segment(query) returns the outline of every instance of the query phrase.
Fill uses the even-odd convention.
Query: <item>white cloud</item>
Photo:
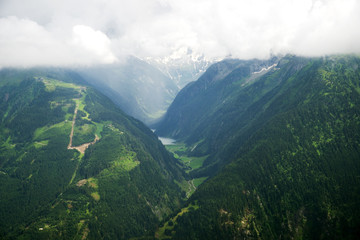
[[[111,43],[109,39],[105,34],[100,31],[95,31],[90,27],[82,25],[77,25],[73,27],[73,38],[72,43],[80,48],[83,48],[98,57],[102,62],[107,63],[113,63],[118,60],[113,54],[110,49],[110,45]]]
[[[35,22],[28,19],[20,19],[16,17],[0,18],[0,67],[15,66],[27,67],[45,65],[49,66],[56,65],[68,66],[81,65],[87,65],[101,63],[113,63],[118,59],[111,53],[110,46],[111,42],[106,35],[87,26],[79,25],[74,26],[71,34],[59,37],[58,34],[49,31]]]
[[[360,1],[354,0],[231,0],[137,0],[130,1],[118,0],[31,0],[1,0],[0,5],[0,66],[64,65],[110,63],[130,53],[141,57],[169,55],[180,48],[187,47],[210,58],[223,57],[230,54],[235,57],[244,58],[265,58],[271,53],[291,53],[314,56],[325,54],[339,53],[360,52]]]

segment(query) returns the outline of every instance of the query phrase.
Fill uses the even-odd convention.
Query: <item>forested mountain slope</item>
[[[213,65],[195,82],[190,83],[180,91],[166,113],[163,120],[158,125],[156,131],[161,136],[166,136],[178,139],[186,139],[189,135],[193,134],[202,122],[222,106],[230,96],[235,95],[234,91],[240,86],[238,81],[253,74],[254,76],[263,75],[267,69],[277,62],[277,57],[268,61],[254,60],[246,61],[234,59],[227,59]],[[248,79],[250,82],[252,79]]]
[[[126,115],[107,98],[90,87],[85,85],[81,77],[70,71],[51,69],[36,69],[26,70],[4,69],[0,72],[0,173],[0,239],[125,239],[138,236],[151,235],[160,220],[180,206],[181,191],[175,181],[181,182],[183,178],[181,172],[176,165],[176,159],[170,156],[154,134],[142,123]]]
[[[201,79],[183,90],[179,95],[191,94],[185,102],[171,107],[173,112],[181,113],[180,118],[172,127],[165,119],[164,125],[159,127],[164,135],[180,137],[190,145],[189,152],[195,155],[210,155],[199,170],[191,173],[196,176],[215,176],[198,188],[189,200],[187,212],[177,216],[168,235],[176,239],[353,239],[357,239],[360,233],[359,209],[360,197],[360,57],[348,55],[319,58],[304,58],[289,56],[280,59],[277,65],[265,71],[263,75],[256,77],[249,71],[245,72],[238,67],[215,83],[213,88],[207,87],[197,94],[193,94],[196,84],[201,85]],[[213,102],[206,101],[207,91],[212,91],[218,99]],[[192,103],[198,104],[194,111],[187,111]],[[201,111],[208,108],[207,104],[217,106],[210,111]],[[189,115],[194,119],[181,121]],[[181,133],[186,127],[191,130]]]

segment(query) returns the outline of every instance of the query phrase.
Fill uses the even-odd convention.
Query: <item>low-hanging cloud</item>
[[[181,48],[190,48],[192,51],[210,58],[221,58],[229,55],[240,58],[265,58],[272,54],[283,54],[290,53],[308,56],[315,56],[338,53],[360,53],[360,0],[254,0],[250,1],[234,0],[136,0],[130,1],[104,0],[31,0],[1,0],[0,5],[0,67],[17,66],[59,65],[64,66],[102,64],[118,62],[126,55],[135,55],[139,57],[166,57]]]
[[[49,31],[42,26],[31,20],[27,19],[19,19],[16,17],[9,17],[0,19],[0,54],[0,66],[16,66],[27,67],[43,65],[59,65],[63,66],[84,65],[88,65],[96,63],[112,63],[117,60],[110,50],[110,46],[111,42],[105,34],[99,31],[95,31],[91,27],[80,25],[73,26],[72,30],[68,36],[57,36],[57,34]]]

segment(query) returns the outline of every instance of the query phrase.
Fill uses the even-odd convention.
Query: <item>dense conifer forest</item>
[[[180,92],[159,128],[159,132],[170,137],[177,137],[188,144],[188,154],[196,156],[208,155],[202,167],[189,173],[194,177],[214,176],[198,188],[187,202],[198,207],[177,217],[172,227],[167,226],[167,236],[178,239],[356,239],[360,233],[359,209],[360,197],[360,134],[360,59],[356,56],[335,56],[320,58],[302,58],[288,55],[266,71],[259,77],[259,70],[251,70],[259,66],[257,62],[237,62],[237,66],[226,60],[213,67],[197,81]],[[219,69],[229,68],[230,63],[233,69],[218,79]],[[209,100],[212,95],[216,100]]]
[[[176,164],[177,160],[168,153],[154,134],[140,122],[126,115],[107,98],[85,84],[79,76],[70,72],[41,69],[39,70],[3,70],[0,91],[1,100],[0,149],[0,239],[126,239],[133,237],[152,234],[158,222],[181,205],[181,191],[175,181],[182,182],[184,176]]]

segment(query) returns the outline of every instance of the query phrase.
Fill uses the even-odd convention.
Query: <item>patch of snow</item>
[[[202,73],[206,71],[209,66],[217,60],[208,59],[202,54],[195,52],[191,49],[187,47],[181,47],[174,50],[171,55],[164,57],[156,57],[158,58],[149,57],[144,60],[153,66],[157,68],[163,73],[174,81],[180,90],[182,88],[188,83],[192,81],[196,81],[200,77]]]
[[[257,74],[262,73],[269,70],[277,65],[277,63],[274,64],[266,68],[263,68],[259,71],[251,73],[253,74]]]

